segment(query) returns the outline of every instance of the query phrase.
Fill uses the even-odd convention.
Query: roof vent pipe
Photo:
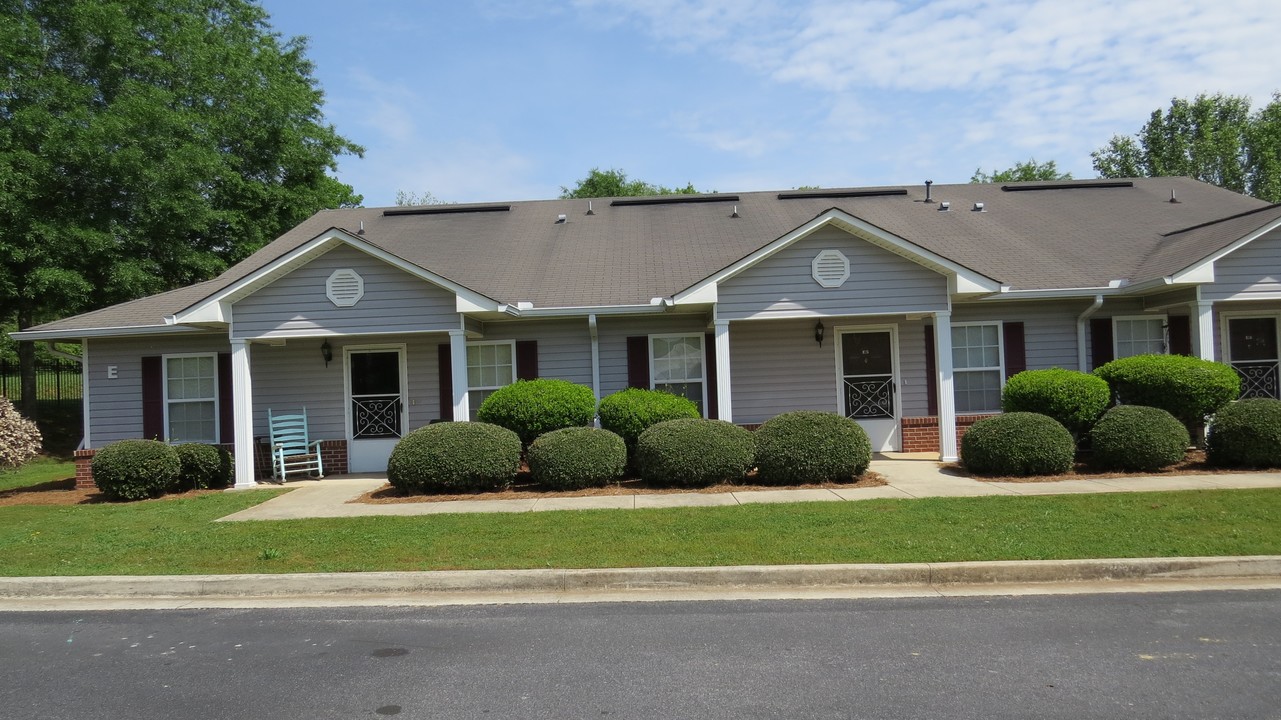
[[[1176,197],[1176,191],[1172,187],[1171,191],[1171,195],[1168,202],[1173,204],[1177,204],[1182,202]]]
[[[934,202],[931,198],[931,192],[932,180],[925,180],[926,197],[924,202],[932,204]]]
[[[950,211],[950,202],[946,201],[942,201],[944,202],[940,202],[940,206],[938,210],[941,212],[946,212]]]
[[[980,202],[974,202],[972,210],[974,212],[985,212],[985,207],[984,203]]]
[[[733,205],[733,210],[730,217],[733,218],[738,218],[741,216],[740,215],[737,209],[737,205]]]
[[[363,220],[359,222],[358,234],[360,235],[364,235],[365,233],[364,224]]]
[[[556,224],[565,224],[567,221],[567,216],[564,214],[558,214]]]
[[[586,213],[586,215],[590,216],[595,214],[593,209],[592,202],[590,199],[588,205],[588,210]]]

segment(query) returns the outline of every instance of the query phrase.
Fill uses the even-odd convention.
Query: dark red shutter
[[[1003,328],[1005,375],[1007,379],[1018,373],[1027,369],[1026,360],[1025,335],[1024,322],[1004,322]]]
[[[166,436],[164,425],[164,404],[162,356],[145,356],[141,358],[142,402],[142,433],[144,438],[164,440]]]
[[[538,357],[537,340],[527,340],[515,342],[515,350],[516,377],[520,380],[533,380],[539,378],[538,365]]]
[[[1113,359],[1113,328],[1111,318],[1097,318],[1090,321],[1090,325],[1092,348],[1092,366],[1095,370]]]
[[[219,442],[224,443],[234,442],[234,400],[231,355],[230,353],[219,353],[217,357],[218,390],[219,410]]]
[[[649,345],[647,336],[633,336],[627,338],[627,353],[628,387],[646,389],[650,389]]]
[[[707,393],[708,405],[706,411],[706,417],[712,419],[719,419],[717,384],[716,349],[715,333],[705,333],[705,365],[706,369],[705,378],[707,385]]]
[[[452,352],[450,344],[438,344],[438,374],[439,396],[439,411],[441,420],[454,420],[454,414],[452,375]]]
[[[1168,349],[1170,354],[1191,356],[1193,353],[1190,320],[1189,316],[1169,316],[1167,322],[1168,339],[1169,345]]]
[[[927,396],[927,411],[930,416],[938,416],[938,384],[934,326],[930,325],[924,326],[925,334],[925,365]]]

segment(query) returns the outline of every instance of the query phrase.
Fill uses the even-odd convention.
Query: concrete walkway
[[[315,517],[397,516],[454,513],[725,506],[753,503],[782,503],[824,501],[851,501],[888,498],[959,497],[991,495],[1041,495],[1211,489],[1281,488],[1281,472],[1241,473],[1069,480],[1043,483],[983,482],[949,473],[931,455],[891,454],[877,455],[869,468],[886,478],[888,485],[868,488],[740,491],[725,493],[634,494],[610,496],[561,497],[503,500],[475,500],[374,504],[350,502],[356,498],[385,484],[385,475],[340,476],[317,481],[293,481],[284,486],[297,488],[286,494],[221,519],[225,521],[295,519]]]

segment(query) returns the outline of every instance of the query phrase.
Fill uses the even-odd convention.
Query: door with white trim
[[[874,451],[896,451],[900,447],[897,335],[895,326],[839,330],[836,346],[839,378],[839,406],[842,414],[857,421],[867,433]]]
[[[1259,397],[1276,399],[1281,397],[1279,379],[1281,359],[1278,343],[1277,316],[1256,317],[1226,317],[1228,361],[1241,378],[1241,399]]]
[[[404,393],[407,383],[404,345],[346,348],[344,352],[349,472],[381,472],[386,470],[389,455],[406,430],[408,422]]]

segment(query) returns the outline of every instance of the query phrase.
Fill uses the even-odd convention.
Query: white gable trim
[[[1269,222],[1226,247],[1164,278],[1169,283],[1213,283],[1215,279],[1214,270],[1214,263],[1276,229],[1281,227],[1281,216]]]
[[[831,226],[840,228],[863,240],[941,274],[948,278],[949,292],[953,294],[983,294],[1000,292],[1001,286],[999,282],[974,271],[838,209],[831,209],[758,250],[690,287],[675,294],[672,298],[677,305],[705,302],[707,297],[715,297],[717,285],[802,239],[825,227]]]
[[[340,245],[348,245],[420,279],[455,293],[460,311],[496,311],[500,303],[496,301],[396,256],[344,231],[334,228],[320,235],[207,298],[176,313],[165,321],[171,324],[183,324],[207,322],[228,322],[230,305],[246,297]]]

